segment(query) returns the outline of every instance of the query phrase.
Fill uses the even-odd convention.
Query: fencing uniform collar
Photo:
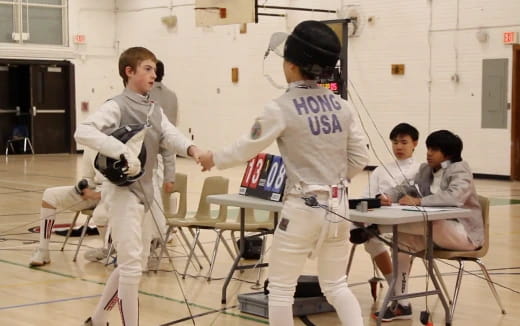
[[[314,80],[301,80],[297,81],[290,83],[288,89],[297,88],[302,88],[307,89],[318,88],[317,82]]]
[[[122,94],[134,102],[140,104],[150,104],[151,101],[149,93],[145,94],[147,95],[142,95],[135,92],[127,88],[126,87]]]
[[[450,165],[451,165],[452,162],[450,160],[446,160],[442,162],[441,163],[441,169],[445,169]]]
[[[398,166],[408,166],[414,163],[416,161],[412,158],[414,157],[410,157],[405,159],[400,160],[396,160]]]

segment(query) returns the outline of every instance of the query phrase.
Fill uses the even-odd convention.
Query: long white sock
[[[396,295],[408,294],[409,273],[411,265],[411,259],[408,254],[398,253],[398,263],[399,267],[397,273],[396,282],[394,290]],[[406,306],[410,303],[408,299],[402,299],[398,301],[401,305]]]
[[[384,277],[386,280],[389,286],[390,287],[392,279],[392,273],[387,273],[389,274],[385,274]]]
[[[111,309],[117,304],[118,300],[119,274],[119,267],[112,272],[107,281],[100,300],[92,316],[92,320],[93,326],[105,326],[107,322],[108,318],[108,314]]]
[[[106,238],[107,231],[107,227],[104,225],[99,225],[95,226],[97,227],[99,233],[99,237],[103,240],[103,249],[108,248],[108,242]]]
[[[344,287],[337,288],[333,293],[326,296],[327,300],[335,309],[340,319],[343,326],[363,326],[363,322],[362,313],[359,303],[357,299],[346,285],[346,282]]]
[[[269,326],[292,326],[294,325],[292,305],[288,306],[275,306],[269,305],[268,309],[269,315]]]
[[[139,284],[125,283],[120,282],[119,289],[119,307],[123,326],[139,326],[139,313],[138,296],[138,292]]]
[[[55,219],[55,215],[56,209],[52,208],[47,208],[41,207],[40,214],[40,232],[39,236],[40,242],[40,249],[49,250],[49,245],[50,239],[52,232],[52,228],[54,224]]]

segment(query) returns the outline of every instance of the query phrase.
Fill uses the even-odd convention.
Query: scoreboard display
[[[337,94],[345,98],[344,96],[344,92],[342,90],[342,83],[341,72],[339,68],[340,67],[336,67],[332,76],[326,78],[322,76],[318,77],[317,83],[321,86],[330,89],[333,93]]]
[[[332,81],[321,81],[317,84],[321,86],[329,89],[336,94],[339,94],[340,96],[340,88],[339,83],[338,81],[334,81],[330,80]]]
[[[274,201],[281,201],[282,199],[286,178],[286,173],[284,164],[281,156],[264,153],[260,153],[255,157],[248,161],[242,180],[239,193],[243,195],[256,197]]]

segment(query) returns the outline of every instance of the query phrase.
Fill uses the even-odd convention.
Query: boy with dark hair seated
[[[484,237],[484,228],[481,209],[473,181],[473,175],[467,162],[463,161],[461,155],[463,144],[461,138],[447,130],[439,130],[430,134],[426,140],[427,152],[427,163],[422,164],[414,180],[414,185],[402,185],[389,190],[385,195],[380,197],[382,205],[391,205],[393,201],[403,205],[426,206],[452,206],[470,209],[472,214],[466,218],[433,221],[433,241],[436,246],[446,249],[457,250],[475,250],[483,245]],[[424,223],[402,224],[399,228],[399,243],[402,248],[416,253],[425,249]],[[408,290],[408,281],[411,265],[411,256],[406,253],[399,253],[397,277],[394,290],[396,295],[406,294]],[[395,319],[410,319],[412,315],[411,305],[408,301],[403,299],[393,303],[384,313],[382,321],[391,321]],[[379,226],[381,232],[387,231],[388,226]]]

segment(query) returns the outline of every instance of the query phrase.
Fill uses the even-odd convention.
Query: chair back
[[[187,211],[187,175],[180,173],[176,173],[175,178],[174,188],[172,193],[166,193],[162,189],[162,199],[164,208],[165,218],[183,219],[186,217]],[[180,194],[177,203],[177,208],[176,213],[172,213],[173,209],[172,209],[170,200],[171,196],[176,193]]]
[[[482,216],[483,220],[484,234],[484,242],[482,247],[476,250],[468,251],[456,251],[452,250],[438,249],[434,250],[434,257],[442,259],[449,259],[468,258],[466,259],[480,258],[486,255],[489,247],[489,199],[486,197],[478,195],[478,199],[481,207]]]
[[[245,218],[244,220],[246,224],[251,224],[258,223],[257,217],[255,213],[255,209],[251,208],[245,208],[244,210],[245,216],[244,214]],[[237,214],[228,222],[232,223],[235,223],[240,224],[240,210],[237,210]]]
[[[15,125],[12,132],[12,139],[22,139],[28,137],[29,137],[29,132],[27,126],[22,124]]]
[[[482,257],[486,255],[488,251],[489,247],[489,229],[490,225],[489,216],[489,209],[490,203],[488,198],[483,196],[478,195],[478,199],[481,207],[483,221],[484,233],[484,242],[482,247],[478,250],[479,256],[476,257]]]
[[[196,214],[192,217],[195,219],[211,219],[211,205],[207,202],[206,197],[210,195],[224,194],[228,194],[229,183],[229,179],[221,176],[213,176],[205,178],[203,185]],[[219,213],[217,219],[219,221],[225,221],[227,217],[227,206],[220,205],[219,209]]]

